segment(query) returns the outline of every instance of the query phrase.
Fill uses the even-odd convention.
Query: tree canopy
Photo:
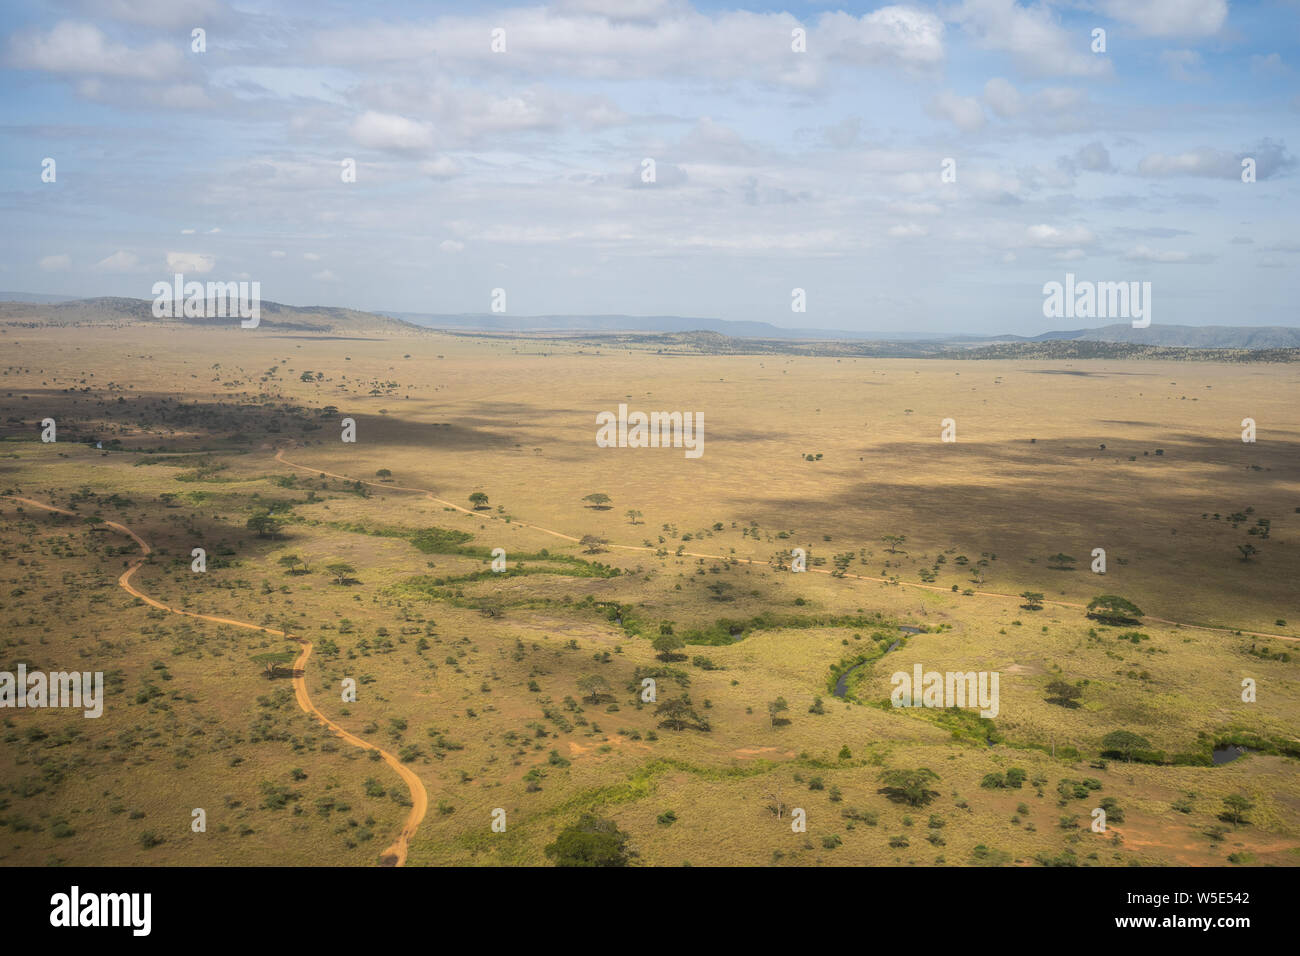
[[[618,829],[615,823],[587,812],[560,833],[555,842],[545,847],[544,853],[560,867],[620,867],[629,865],[629,854],[626,846],[629,836]]]
[[[1125,624],[1138,623],[1144,612],[1132,602],[1122,597],[1115,595],[1099,595],[1091,600],[1087,607],[1087,615],[1105,623]]]

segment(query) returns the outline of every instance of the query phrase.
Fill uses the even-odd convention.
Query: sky
[[[1044,284],[1063,281],[1150,282],[1152,324],[1300,325],[1300,195],[1295,154],[1300,137],[1300,0],[1089,0],[1028,3],[1000,0],[889,4],[751,3],[744,7],[679,0],[559,0],[546,4],[243,2],[219,0],[67,0],[30,4],[0,4],[0,290],[152,298],[152,286],[178,272],[200,281],[258,280],[264,301],[404,312],[489,312],[495,298],[508,314],[663,314],[770,322],[784,327],[943,334],[1033,333],[1105,325],[1111,320],[1044,316]],[[1244,159],[1253,160],[1254,182],[1243,182]]]

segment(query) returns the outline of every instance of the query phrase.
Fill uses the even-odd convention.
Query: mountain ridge
[[[709,332],[737,339],[945,344],[952,348],[973,348],[1017,343],[1087,342],[1173,348],[1262,350],[1300,348],[1300,326],[1155,325],[1139,330],[1125,324],[1070,330],[1050,330],[1034,336],[921,333],[787,328],[768,323],[670,315],[639,316],[612,314],[515,316],[490,313],[421,313],[355,309],[321,305],[297,306],[263,300],[260,319],[266,326],[302,331],[341,331],[412,332],[427,330],[497,333],[675,334]],[[154,318],[151,300],[122,297],[65,298],[33,293],[0,292],[0,321],[58,324],[81,324],[114,321],[169,322],[210,326],[231,321],[225,318]]]

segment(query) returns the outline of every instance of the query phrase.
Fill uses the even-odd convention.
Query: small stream
[[[837,680],[833,692],[836,697],[844,698],[847,692],[847,684],[849,676],[872,661],[864,661],[850,668],[842,673]],[[924,629],[907,626],[900,626],[899,630],[910,634],[925,633]],[[900,646],[901,640],[896,640],[885,650],[886,654]]]

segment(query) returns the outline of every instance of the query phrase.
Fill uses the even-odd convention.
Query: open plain
[[[541,864],[563,830],[587,813],[616,824],[638,865],[1175,865],[1300,863],[1300,647],[1300,365],[1119,360],[965,360],[708,353],[678,344],[384,331],[318,333],[137,323],[60,327],[10,322],[0,337],[0,575],[3,669],[104,671],[108,696],[100,719],[57,709],[0,712],[0,864]],[[891,706],[892,674],[924,670],[999,673],[999,712]],[[597,447],[596,415],[619,408],[702,414],[705,449]],[[1142,609],[1134,623],[1100,621],[1086,605],[1111,593]],[[1221,765],[1211,755],[1235,744],[1249,752]],[[807,572],[791,571],[794,548],[806,553]],[[1142,738],[1116,754],[1117,731]],[[41,441],[43,420],[55,420],[57,440]]]

